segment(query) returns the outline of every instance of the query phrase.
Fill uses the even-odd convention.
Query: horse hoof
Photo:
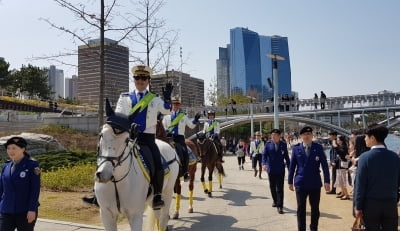
[[[193,213],[193,208],[189,208],[188,211],[188,213]]]
[[[219,188],[222,189],[222,185],[220,185]]]
[[[206,190],[205,188],[204,193],[208,194],[209,193],[207,188]]]
[[[178,219],[179,217],[179,213],[180,212],[176,211],[173,216],[172,218],[174,219]]]
[[[209,199],[210,198],[212,198],[212,193],[210,191],[208,194]]]

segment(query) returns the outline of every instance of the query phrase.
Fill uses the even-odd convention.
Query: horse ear
[[[106,116],[109,117],[115,114],[113,109],[112,108],[110,103],[107,97],[106,100]]]

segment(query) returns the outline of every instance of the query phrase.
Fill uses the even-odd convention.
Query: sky
[[[384,90],[400,92],[400,0],[331,0],[327,1],[317,0],[200,0],[168,0],[159,13],[159,17],[165,20],[169,28],[179,31],[179,39],[176,44],[182,47],[182,71],[191,74],[191,76],[205,80],[205,90],[209,88],[212,81],[216,80],[216,59],[218,59],[218,47],[225,47],[229,42],[230,28],[243,27],[266,36],[278,35],[288,37],[292,84],[292,90],[298,92],[301,99],[311,98],[322,90],[326,93],[327,97],[366,94],[374,94]],[[1,31],[0,56],[10,63],[11,68],[18,68],[29,63],[36,66],[47,67],[54,63],[58,69],[63,69],[67,78],[77,73],[77,68],[43,60],[33,61],[28,58],[53,54],[78,48],[76,44],[72,43],[71,37],[51,27],[39,18],[47,18],[62,25],[79,25],[79,21],[72,17],[69,13],[51,0],[0,0],[0,25]],[[77,57],[66,57],[64,62],[77,64]],[[78,2],[91,4],[97,0],[82,0]]]

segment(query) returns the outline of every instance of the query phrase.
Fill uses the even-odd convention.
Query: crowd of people
[[[400,160],[399,155],[392,151],[388,150],[384,142],[389,132],[386,127],[375,124],[364,130],[355,131],[349,136],[340,135],[335,131],[328,132],[330,147],[329,154],[325,155],[325,147],[315,141],[315,135],[312,128],[308,126],[303,127],[299,132],[299,141],[290,147],[279,129],[273,129],[270,133],[268,138],[263,137],[260,132],[255,132],[255,136],[248,139],[240,139],[232,152],[237,156],[239,170],[244,170],[244,163],[248,157],[255,175],[261,179],[261,171],[265,171],[268,175],[269,187],[273,201],[272,207],[276,207],[279,214],[284,214],[283,207],[285,168],[288,173],[288,189],[296,193],[298,230],[301,231],[306,230],[306,206],[308,198],[311,209],[311,221],[309,225],[309,230],[318,230],[319,210],[321,187],[323,187],[326,194],[335,196],[341,201],[352,201],[352,211],[348,212],[356,218],[363,218],[367,230],[397,230],[398,224],[397,204],[399,198],[400,176]],[[319,172],[323,173],[322,180]],[[228,150],[233,150],[229,145]],[[235,142],[225,142],[230,144]]]

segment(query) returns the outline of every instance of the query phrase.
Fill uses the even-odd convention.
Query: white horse
[[[100,207],[100,215],[106,231],[117,231],[117,221],[120,213],[124,214],[129,221],[131,231],[154,230],[156,224],[158,231],[166,231],[169,217],[169,211],[172,198],[174,184],[178,174],[179,168],[178,162],[176,161],[177,155],[174,149],[164,141],[156,140],[161,153],[169,164],[170,173],[164,180],[162,196],[165,202],[164,208],[154,211],[151,206],[153,194],[147,197],[149,186],[150,185],[141,168],[138,161],[135,157],[137,153],[138,149],[135,139],[131,139],[130,122],[132,118],[127,117],[114,112],[107,101],[106,105],[107,123],[103,125],[101,133],[98,147],[97,170],[95,174],[95,192],[98,203]],[[146,215],[146,228],[142,229],[143,223],[143,216],[146,206],[148,211]]]

